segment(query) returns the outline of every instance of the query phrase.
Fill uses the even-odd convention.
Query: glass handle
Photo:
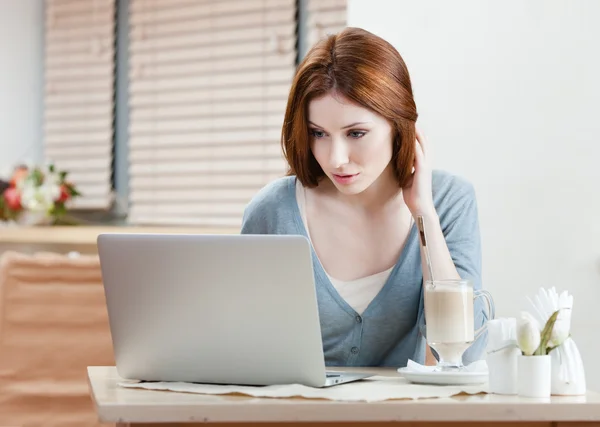
[[[495,318],[495,308],[493,299],[491,293],[485,290],[474,290],[474,302],[477,298],[482,297],[485,299],[487,306],[487,317],[489,321]],[[478,339],[481,335],[487,328],[487,322],[485,322],[483,326],[476,330],[475,331],[474,339]]]

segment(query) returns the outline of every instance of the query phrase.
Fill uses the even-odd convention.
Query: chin
[[[336,187],[339,192],[345,195],[357,195],[363,192],[369,188],[372,182],[363,182],[360,179],[359,181],[351,184],[345,185],[337,183],[333,181],[334,186]]]

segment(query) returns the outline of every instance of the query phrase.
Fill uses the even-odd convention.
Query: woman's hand
[[[403,189],[403,194],[404,200],[412,215],[415,218],[420,215],[427,216],[432,214],[436,214],[433,202],[432,189],[432,172],[427,155],[427,140],[417,127],[416,132],[416,139],[414,171],[412,177]]]

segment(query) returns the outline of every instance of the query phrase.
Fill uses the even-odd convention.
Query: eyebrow
[[[370,122],[356,122],[349,125],[343,127],[340,129],[345,129],[353,127],[359,125],[368,123]],[[318,128],[324,129],[320,126],[312,122],[313,121],[308,121],[308,123]]]

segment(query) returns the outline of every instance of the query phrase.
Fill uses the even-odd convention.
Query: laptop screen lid
[[[310,245],[304,236],[280,235],[116,234],[100,234],[97,241],[117,370],[120,376],[129,379],[259,385],[298,383],[320,387],[325,381],[325,368]]]

